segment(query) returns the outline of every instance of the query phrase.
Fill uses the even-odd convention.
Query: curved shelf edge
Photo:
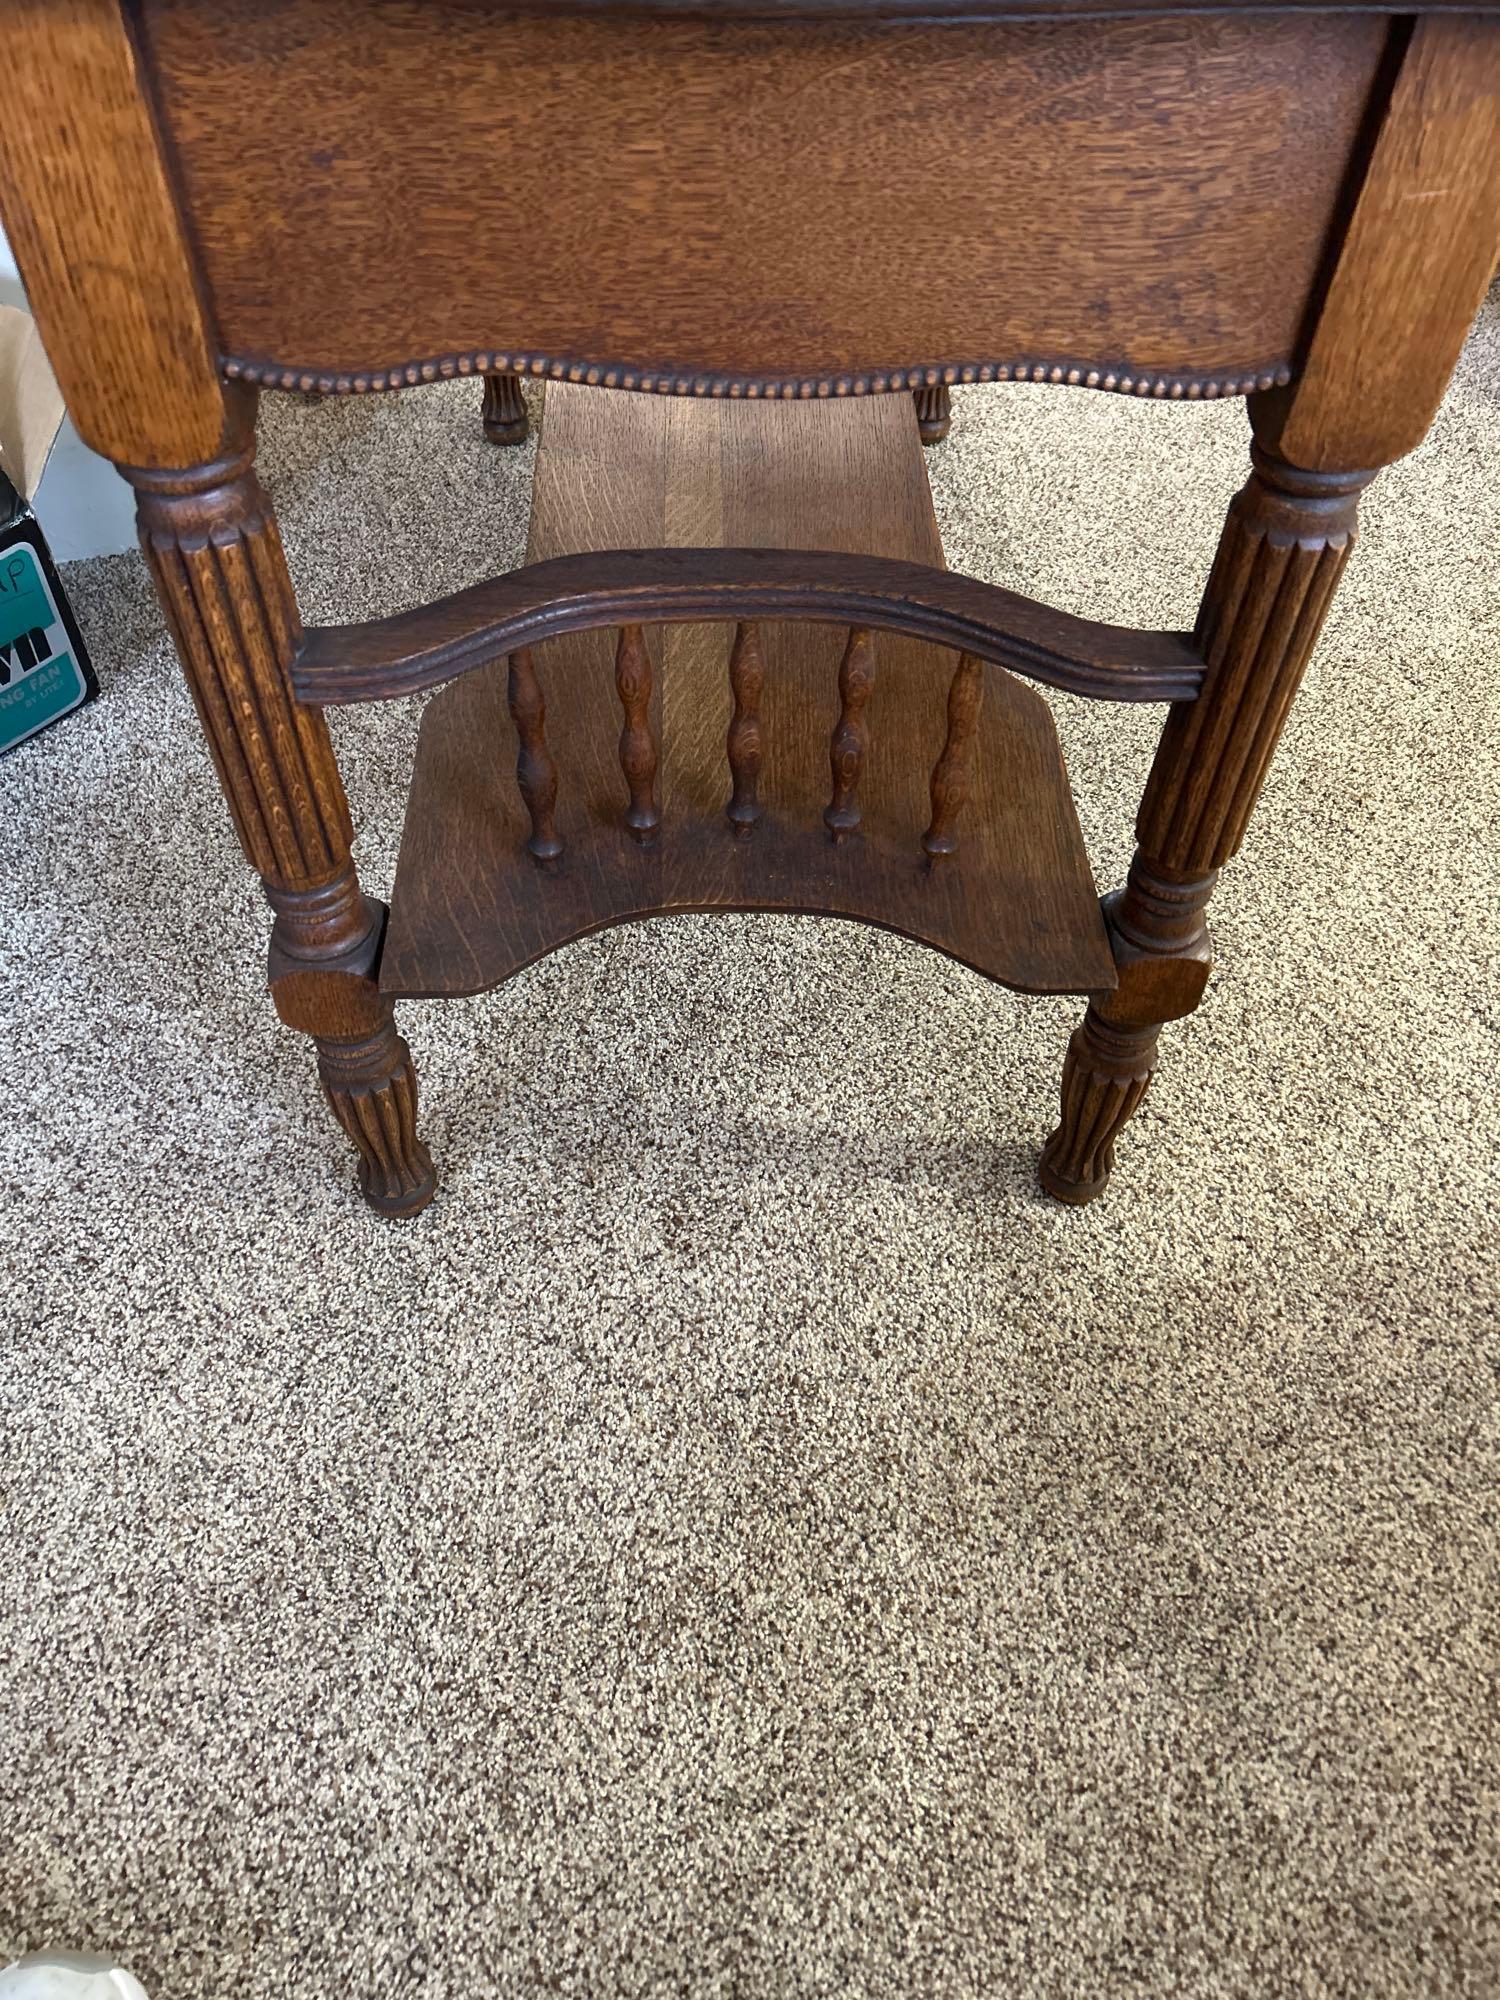
[[[934,867],[921,844],[931,809],[929,773],[945,729],[949,681],[925,647],[899,638],[882,647],[874,726],[861,779],[859,830],[835,842],[821,814],[828,783],[829,681],[841,651],[838,635],[805,623],[767,630],[767,680],[776,693],[764,712],[762,814],[750,835],[738,838],[726,814],[731,782],[721,732],[696,725],[720,695],[728,635],[666,637],[660,648],[660,830],[646,845],[630,838],[618,758],[620,713],[605,642],[582,635],[563,639],[546,669],[549,688],[571,683],[573,697],[555,702],[556,828],[562,851],[543,868],[527,849],[531,826],[516,774],[517,738],[504,663],[497,661],[442,690],[423,712],[379,976],[388,994],[434,997],[484,992],[563,944],[647,916],[735,910],[830,916],[874,926],[921,943],[1020,993],[1090,993],[1114,986],[1116,970],[1049,706],[1039,693],[999,669],[986,672],[956,850]]]
[[[865,626],[968,653],[1034,681],[1092,699],[1157,702],[1193,700],[1206,670],[1190,634],[1136,630],[1074,616],[986,582],[909,561],[815,551],[662,548],[604,551],[533,563],[428,605],[378,621],[308,629],[292,666],[292,681],[299,700],[325,706],[396,698],[430,689],[512,652],[565,634],[618,625],[774,619]]]
[[[1005,989],[1024,996],[1079,997],[1111,991],[1118,985],[1118,973],[1111,957],[1102,915],[1087,943],[1096,947],[1097,963],[1090,978],[1071,977],[1061,981],[1039,980],[1008,969],[996,969],[943,935],[840,902],[759,900],[747,898],[730,902],[692,901],[666,906],[645,902],[620,907],[579,920],[576,926],[535,946],[526,956],[508,959],[501,968],[487,969],[470,983],[448,979],[425,980],[404,967],[390,974],[382,965],[379,988],[392,1000],[466,998],[496,990],[515,975],[562,949],[608,930],[639,922],[728,914],[801,917],[845,922],[885,932],[935,952]]]

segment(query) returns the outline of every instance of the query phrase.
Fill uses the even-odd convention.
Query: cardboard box
[[[99,689],[88,655],[31,505],[63,417],[63,404],[30,315],[13,307],[0,307],[0,755],[94,698]]]

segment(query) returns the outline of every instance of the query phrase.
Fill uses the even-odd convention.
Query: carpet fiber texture
[[[1215,904],[1219,965],[1203,1011],[1166,1035],[1163,1070],[1102,1204],[1068,1213],[1033,1185],[1076,1003],[1017,999],[919,946],[836,922],[684,917],[572,946],[479,1002],[405,1007],[443,1193],[415,1224],[382,1224],[355,1197],[350,1152],[318,1101],[308,1046],[280,1028],[259,985],[269,915],[238,854],[141,566],[133,556],[78,566],[68,578],[103,673],[103,699],[0,766],[6,1076],[0,1596],[0,1946],[116,1950],[161,2000],[416,1996],[1232,1996],[1412,2000],[1497,1993],[1497,1331],[1500,307],[1492,300],[1429,442],[1373,488],[1362,539],[1248,841]],[[1247,466],[1244,410],[1005,387],[958,394],[953,438],[928,458],[951,563],[1085,614],[1188,625],[1225,505]],[[311,619],[398,609],[520,560],[533,455],[485,446],[472,384],[382,399],[267,403],[263,460]],[[1056,703],[1100,883],[1118,880],[1159,715]],[[388,891],[417,715],[413,705],[335,715],[369,887]]]

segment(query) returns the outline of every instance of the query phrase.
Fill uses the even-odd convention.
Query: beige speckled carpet
[[[1032,1187],[1074,1005],[1016,999],[913,944],[810,920],[675,919],[590,939],[474,1004],[405,1008],[445,1192],[416,1225],[385,1226],[362,1208],[307,1057],[256,988],[269,916],[239,859],[139,564],[124,557],[70,575],[105,681],[101,703],[0,765],[6,1291],[0,1393],[0,1945],[115,1949],[161,2000],[490,1995],[1492,1998],[1500,1987],[1497,1875],[1497,893],[1500,889],[1500,310],[1493,301],[1430,442],[1385,478],[1250,839],[1216,902],[1220,963],[1208,1005],[1178,1031],[1104,1203],[1069,1214]],[[1244,411],[1000,388],[959,395],[954,438],[928,459],[951,562],[1076,610],[1185,625],[1245,455]],[[399,607],[520,559],[531,457],[482,443],[471,386],[387,399],[269,407],[264,459],[312,618]],[[1098,874],[1119,877],[1157,717],[1058,704]],[[415,716],[402,707],[336,717],[369,884],[388,889]]]

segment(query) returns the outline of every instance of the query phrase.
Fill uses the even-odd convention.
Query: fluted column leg
[[[295,701],[287,674],[301,629],[274,515],[254,472],[253,397],[238,394],[231,406],[231,446],[220,460],[181,472],[126,470],[136,489],[141,542],[174,638],[243,850],[260,875],[275,915],[269,960],[270,989],[283,1021],[314,1036],[327,1100],[359,1152],[361,1185],[371,1205],[388,1214],[412,1214],[429,1201],[436,1187],[430,1158],[415,1129],[416,1085],[411,1059],[377,983],[386,909],[361,893],[351,856],[352,826],[322,712]]]
[[[1200,613],[1197,638],[1209,669],[1198,700],[1174,706],[1164,730],[1137,820],[1138,848],[1124,889],[1103,905],[1120,979],[1115,991],[1095,996],[1069,1047],[1063,1079],[1061,1121],[1046,1144],[1039,1171],[1044,1188],[1064,1201],[1082,1203],[1102,1192],[1112,1169],[1115,1138],[1147,1094],[1161,1025],[1193,1011],[1204,990],[1212,957],[1204,913],[1220,868],[1237,852],[1280,734],[1355,536],[1358,498],[1371,472],[1303,472],[1256,445],[1251,477],[1231,505]]]

